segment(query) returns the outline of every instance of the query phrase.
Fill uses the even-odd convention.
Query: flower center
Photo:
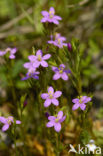
[[[62,74],[63,73],[63,69],[65,68],[61,67],[59,69],[59,73]]]
[[[49,91],[48,95],[49,93],[49,98],[52,99],[53,97],[53,95],[51,91]]]
[[[54,14],[54,11],[49,11],[49,14],[50,18],[53,18]]]
[[[58,117],[57,119],[56,117],[55,122],[58,123],[59,121]]]
[[[11,120],[9,118],[8,123],[9,124],[11,124]]]
[[[33,68],[32,70],[31,68],[28,73],[29,73],[29,76],[31,76],[34,72]]]
[[[60,46],[61,42],[61,41],[58,37],[57,41],[58,39],[58,43]]]
[[[82,104],[82,100],[80,98],[79,103]]]
[[[79,103],[82,104],[82,96],[80,96],[80,98]]]
[[[38,61],[41,61],[42,60],[41,55],[38,55]]]
[[[7,123],[8,121],[9,126],[12,122],[13,118],[11,117],[9,117]]]
[[[10,52],[11,50],[12,49],[8,48],[7,47],[6,52]]]

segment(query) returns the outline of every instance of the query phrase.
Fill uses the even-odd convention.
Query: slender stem
[[[56,133],[56,155],[59,156],[60,155],[59,146],[60,139],[59,138],[59,134]]]
[[[14,139],[15,151],[16,156],[18,156],[17,148],[16,143],[16,128],[14,124],[14,135],[13,133],[14,138],[13,136]]]

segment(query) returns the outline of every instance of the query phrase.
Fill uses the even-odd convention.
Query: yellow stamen
[[[62,74],[63,72],[63,67],[59,68],[59,73]]]
[[[49,98],[52,99],[53,97],[53,95],[51,91],[49,91],[48,95],[49,93]]]
[[[53,18],[54,14],[54,11],[49,11],[49,14],[50,18]]]
[[[41,55],[38,55],[38,61],[41,61]]]
[[[55,120],[56,124],[59,120],[57,117]]]

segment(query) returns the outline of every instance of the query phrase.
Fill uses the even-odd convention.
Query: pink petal
[[[46,126],[47,127],[53,127],[54,125],[55,124],[51,121],[47,123]]]
[[[52,86],[48,87],[48,94],[50,92],[52,95],[54,92],[54,90]]]
[[[48,98],[48,94],[47,93],[43,93],[42,95],[41,93],[41,98],[43,99],[47,99]]]
[[[23,64],[24,68],[28,68],[26,69],[30,68],[31,64],[32,63],[28,62]]]
[[[58,80],[61,76],[58,72],[54,74],[53,79],[54,80]]]
[[[17,120],[16,119],[16,124],[21,124],[21,121]]]
[[[56,106],[58,106],[59,105],[59,101],[56,99],[52,99],[52,103]]]
[[[15,59],[15,55],[12,54],[8,57],[11,59]]]
[[[66,80],[64,81],[68,80],[68,77],[66,73],[64,71],[61,76],[63,80]]]
[[[75,110],[79,108],[80,104],[78,103],[77,103],[73,105],[72,110]]]
[[[51,99],[46,99],[46,101],[44,103],[44,107],[46,107],[50,106],[51,102]]]
[[[5,124],[2,128],[2,131],[6,131],[9,127],[9,124]]]
[[[61,96],[62,94],[62,92],[60,91],[56,91],[53,96],[53,97],[57,98]]]
[[[9,53],[14,54],[17,52],[17,48],[15,48],[11,49],[11,52]]]
[[[50,40],[52,41],[47,41],[47,43],[52,44],[54,44],[54,41]]]
[[[63,19],[59,16],[56,15],[53,17],[57,20],[61,20]]]
[[[86,106],[85,104],[80,104],[80,108],[83,110],[85,110]]]
[[[53,66],[52,65],[52,70],[55,71],[57,70],[57,67]]]
[[[33,64],[33,67],[36,68],[40,66],[41,62],[37,61],[36,60]]]
[[[50,116],[49,115],[48,120],[55,120],[57,118],[54,116]]]
[[[45,61],[41,61],[41,66],[46,67],[48,67],[48,63]]]
[[[8,123],[7,122],[6,118],[2,117],[0,117],[0,122],[4,124]]]
[[[52,56],[49,54],[47,54],[43,56],[43,60],[46,60],[50,58]]]
[[[78,100],[80,99],[76,98],[71,101],[74,103],[78,103],[80,101]]]
[[[36,53],[36,56],[40,55],[42,58],[42,50],[38,50]]]
[[[50,13],[51,11],[53,15],[55,12],[55,10],[52,6],[49,10]]]
[[[37,57],[33,55],[29,55],[31,56],[28,56],[28,59],[32,62],[33,60],[34,62]]]
[[[59,121],[60,123],[64,121],[66,118],[66,116],[63,116]]]
[[[55,123],[54,128],[56,132],[60,132],[61,128],[61,124],[59,123]]]
[[[57,118],[61,119],[63,115],[63,111],[59,111],[57,117]]]
[[[44,16],[48,16],[50,14],[46,11],[42,11],[41,14]]]
[[[42,23],[47,22],[47,18],[42,18],[41,21]]]
[[[53,19],[53,23],[58,25],[60,23],[55,19]]]

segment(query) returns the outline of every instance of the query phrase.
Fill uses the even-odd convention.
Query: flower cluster
[[[4,124],[2,128],[2,131],[4,131],[8,130],[10,126],[14,123],[14,119],[13,116],[10,116],[7,118],[0,116],[0,122]],[[17,120],[16,119],[16,124],[21,124],[21,121]]]
[[[38,77],[39,72],[35,70],[41,65],[43,67],[48,67],[48,63],[45,61],[47,60],[52,56],[49,54],[47,54],[43,56],[43,54],[42,50],[38,50],[36,53],[36,55],[32,55],[28,56],[28,58],[30,62],[26,62],[24,65],[24,68],[28,69],[28,71],[25,77],[21,79],[23,80],[27,80],[29,78],[39,79],[39,75]]]
[[[15,53],[17,52],[17,48],[8,48],[4,51],[0,51],[0,56],[4,56],[5,54],[9,53],[9,58],[11,59],[15,59]]]
[[[56,106],[60,105],[59,104],[59,101],[56,99],[58,98],[63,94],[61,93],[63,92],[59,91],[54,92],[54,90],[52,86],[51,85],[48,89],[48,93],[43,93],[41,94],[41,98],[45,100],[44,105],[44,107],[48,107],[52,104]],[[52,127],[54,126],[55,131],[59,132],[61,129],[61,122],[63,122],[65,120],[66,116],[63,117],[63,112],[61,111],[60,110],[56,116],[50,116],[49,115],[48,120],[50,120],[47,124],[46,126],[48,127]],[[50,12],[44,11],[41,12],[44,17],[42,18],[41,22],[44,23],[46,22],[50,23],[59,24],[58,20],[61,20],[61,17],[55,15],[55,11],[53,7],[51,7],[49,11]],[[61,63],[59,67],[54,67],[53,65],[52,69],[55,73],[53,77],[53,80],[57,80],[61,78],[66,81],[67,79],[68,81],[68,74],[72,72],[70,70],[65,70],[65,66],[66,65],[62,64]],[[54,44],[53,45],[58,47],[59,48],[63,48],[63,46],[68,46],[66,45],[68,44],[63,42],[66,41],[66,38],[61,36],[59,33],[56,33],[54,37],[54,38],[53,40],[53,35],[51,35],[51,40],[50,40],[46,43],[50,44]]]
[[[59,101],[56,99],[61,96],[62,92],[60,91],[56,91],[55,93],[53,87],[49,87],[48,89],[48,93],[45,93],[41,94],[41,98],[45,100],[44,105],[44,107],[47,107],[51,105],[51,103],[56,106],[60,105],[59,104]],[[68,68],[68,70],[65,69],[65,65],[64,64],[60,64],[59,67],[52,66],[52,69],[55,73],[53,77],[53,80],[57,80],[61,78],[62,79],[66,81],[69,79],[68,76],[71,72]],[[63,48],[63,46],[67,46],[68,50],[71,51],[72,51],[72,48],[71,43],[64,43],[66,40],[66,38],[61,36],[59,33],[56,33],[53,38],[53,35],[51,35],[51,40],[47,41],[48,44],[53,44],[53,45],[58,47],[59,48]],[[67,116],[61,117],[63,116],[63,112],[61,111],[60,110],[57,116],[58,117],[53,116],[49,116],[48,119],[49,121],[46,126],[49,127],[53,127],[54,125],[54,128],[58,133],[61,129],[61,125],[60,123],[64,121],[66,117]],[[57,16],[53,15],[55,14],[55,11],[53,7],[51,7],[49,11],[50,12],[44,11],[41,12],[44,17],[42,18],[41,22],[43,23],[47,22],[57,24],[59,24],[60,23],[56,20],[61,20],[61,18]],[[72,110],[75,110],[79,108],[80,106],[81,110],[86,110],[86,106],[85,104],[92,100],[91,99],[91,98],[86,96],[82,96],[80,97],[72,100],[72,101],[74,104],[72,108]],[[38,63],[37,64],[38,66]]]

